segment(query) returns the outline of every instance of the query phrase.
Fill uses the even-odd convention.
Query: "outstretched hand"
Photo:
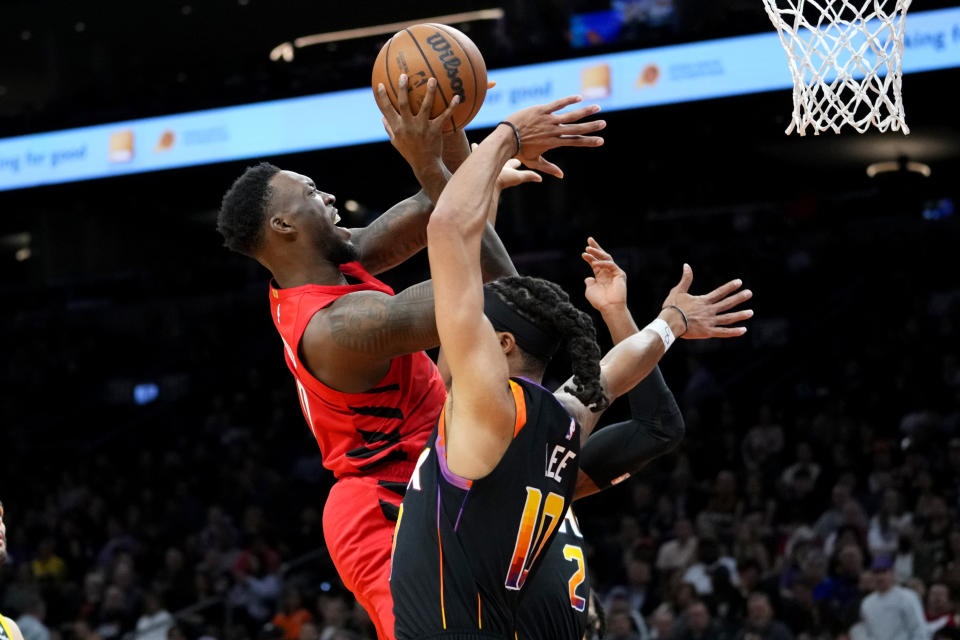
[[[503,167],[497,179],[497,188],[501,190],[530,182],[542,182],[542,177],[534,171],[520,169],[521,163],[517,158],[511,158]]]
[[[554,113],[583,99],[579,96],[569,96],[545,105],[539,105],[527,108],[515,113],[507,120],[517,128],[520,140],[520,150],[516,157],[528,168],[539,170],[559,178],[563,178],[563,172],[558,166],[548,161],[543,157],[543,153],[554,148],[564,146],[597,147],[603,145],[603,137],[586,135],[602,130],[606,125],[605,121],[599,120],[584,122],[579,121],[600,111],[599,105],[592,105],[561,114]]]
[[[406,74],[401,74],[397,83],[397,108],[392,105],[383,82],[379,84],[375,93],[376,101],[383,115],[382,122],[391,142],[415,171],[432,162],[439,162],[442,154],[443,126],[459,103],[459,96],[455,95],[445,110],[435,118],[430,118],[431,109],[437,89],[437,80],[431,77],[428,81],[425,94],[419,110],[415,115],[410,103],[408,78]]]
[[[496,186],[499,191],[530,182],[542,182],[542,177],[534,171],[524,170],[520,169],[521,164],[519,160],[512,158],[506,162],[497,178]],[[471,152],[476,150],[480,146],[476,143],[471,143]]]
[[[585,295],[588,301],[594,308],[602,313],[615,308],[626,307],[627,297],[627,279],[626,274],[615,262],[610,254],[600,247],[594,238],[589,237],[587,246],[582,254],[583,259],[589,264],[593,272],[593,276],[585,278]]]
[[[747,320],[753,316],[753,311],[749,309],[728,313],[723,313],[752,298],[752,293],[749,289],[738,291],[742,285],[742,281],[738,279],[733,280],[704,295],[695,296],[688,293],[693,279],[693,273],[690,265],[684,264],[681,280],[669,293],[661,308],[676,306],[684,311],[688,324],[687,331],[679,337],[688,339],[725,338],[742,336],[748,330],[744,327],[730,327],[724,326]]]

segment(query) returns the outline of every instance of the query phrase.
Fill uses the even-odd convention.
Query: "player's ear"
[[[274,213],[269,219],[268,224],[270,229],[276,233],[287,234],[291,234],[296,233],[296,229],[292,224],[289,217],[282,213]]]
[[[507,356],[517,348],[516,340],[511,332],[497,332],[502,352]]]

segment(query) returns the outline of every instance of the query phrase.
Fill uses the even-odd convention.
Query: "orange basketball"
[[[430,117],[436,117],[446,108],[454,95],[460,95],[460,104],[453,110],[450,122],[444,124],[444,131],[460,130],[476,116],[484,100],[487,88],[487,76],[485,63],[479,50],[469,38],[457,29],[436,23],[427,23],[413,26],[399,31],[383,46],[376,59],[372,75],[372,86],[375,92],[379,83],[383,83],[393,106],[397,106],[397,82],[401,73],[407,73],[411,108],[414,113],[418,112],[426,91],[429,78],[436,77],[438,85]]]

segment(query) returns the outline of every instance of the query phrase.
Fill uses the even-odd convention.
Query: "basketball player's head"
[[[4,510],[2,502],[0,502],[0,565],[5,561],[7,555],[6,542],[6,531],[3,519],[4,515]]]
[[[573,387],[564,388],[582,402],[596,411],[602,410],[608,403],[600,383],[600,350],[596,340],[596,332],[591,318],[571,304],[568,296],[559,285],[543,279],[523,276],[512,276],[485,284],[485,313],[497,332],[503,352],[507,358],[511,375],[529,374],[536,377],[542,377],[544,370],[561,343],[566,344],[573,371]]]
[[[319,191],[311,178],[263,162],[246,170],[224,195],[216,226],[223,236],[227,248],[252,257],[268,266],[280,255],[297,258],[298,248],[338,265],[357,259],[357,248],[351,243],[349,230],[336,226],[340,219],[333,195]]]

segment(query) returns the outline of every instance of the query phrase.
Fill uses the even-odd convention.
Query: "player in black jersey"
[[[435,296],[438,331],[453,381],[445,408],[408,484],[395,538],[391,583],[398,640],[413,638],[515,638],[518,598],[564,516],[576,484],[580,432],[576,416],[588,416],[647,376],[677,332],[699,337],[743,330],[720,328],[716,310],[678,285],[660,316],[651,326],[615,347],[599,367],[592,321],[570,305],[566,294],[547,281],[516,277],[494,282],[484,295],[479,270],[479,233],[490,209],[496,205],[495,178],[504,162],[514,153],[528,165],[560,173],[539,154],[559,144],[594,145],[599,140],[581,135],[601,129],[603,122],[572,124],[598,110],[590,107],[555,116],[554,112],[579,100],[575,97],[521,111],[495,129],[451,179],[428,225],[428,249]],[[538,385],[547,361],[562,338],[567,339],[575,374],[559,393],[553,395]],[[685,269],[687,287],[692,274]]]
[[[480,276],[480,231],[498,197],[494,183],[500,168],[515,154],[526,164],[559,174],[559,169],[543,160],[542,152],[560,145],[597,146],[603,139],[582,135],[603,129],[604,122],[577,122],[598,110],[590,106],[559,117],[554,112],[578,100],[569,99],[515,113],[510,124],[497,127],[452,178],[428,224],[428,250],[434,289],[438,332],[453,382],[445,407],[411,477],[398,522],[391,576],[397,640],[433,637],[512,638],[518,597],[535,562],[560,523],[576,485],[580,436],[577,424],[550,392],[539,386],[543,363],[565,338],[577,371],[569,391],[585,406],[600,405],[604,400],[599,378],[599,352],[590,318],[573,307],[557,285],[532,278],[510,277],[485,295]],[[505,299],[515,294],[553,303],[556,322],[539,325],[522,319]],[[497,334],[484,313],[516,325],[516,334]]]
[[[628,393],[631,409],[631,419],[593,432],[582,448],[580,480],[576,499],[621,482],[657,457],[674,449],[683,438],[684,424],[679,407],[656,366],[648,376]],[[583,550],[583,537],[571,507],[558,534],[546,552],[539,571],[528,587],[520,610],[518,636],[522,640],[577,640],[584,637],[589,623],[588,604],[590,593],[589,572]],[[592,266],[593,276],[586,280],[586,299],[600,312],[616,344],[638,332],[626,304],[626,274],[591,237],[582,257]],[[752,312],[742,311],[735,314],[736,319],[747,319]],[[707,296],[722,295],[723,287]],[[749,298],[749,290],[737,295]]]

